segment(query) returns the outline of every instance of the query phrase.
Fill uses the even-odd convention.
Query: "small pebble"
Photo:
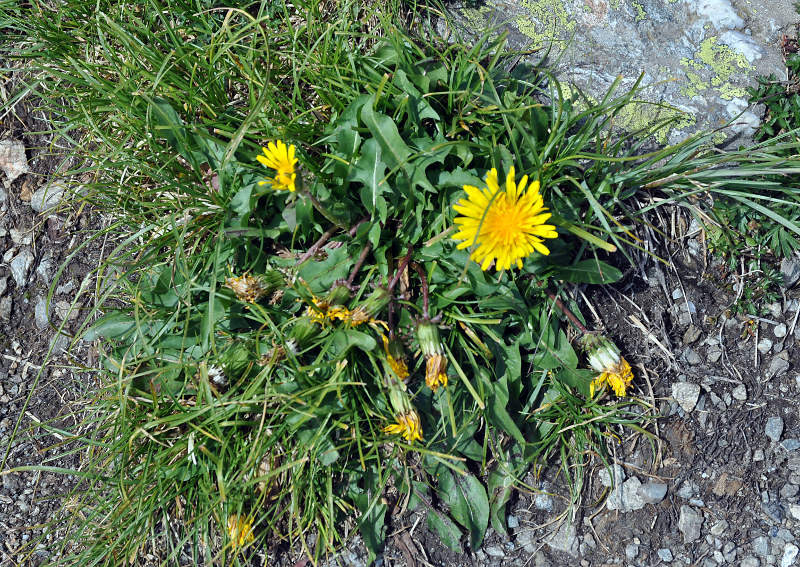
[[[700,395],[700,385],[688,382],[676,382],[672,384],[672,396],[678,403],[685,412],[690,413],[695,407]]]
[[[683,356],[687,363],[694,365],[698,365],[703,363],[702,359],[693,348],[687,347],[684,351]]]
[[[702,330],[694,325],[690,325],[683,335],[683,344],[690,344],[698,340],[702,334]]]
[[[497,546],[491,546],[484,548],[487,555],[493,557],[505,557],[506,553],[503,549]]]
[[[519,525],[519,520],[516,516],[512,515],[508,515],[507,522],[508,528],[512,529],[516,529]]]
[[[625,553],[627,560],[632,562],[637,556],[639,552],[639,546],[632,543],[627,545],[625,549]]]
[[[787,439],[782,442],[781,445],[786,451],[794,451],[800,448],[800,440],[793,438]]]
[[[733,398],[739,401],[743,401],[747,399],[747,390],[745,384],[738,384],[733,390],[731,394]]]
[[[779,416],[774,416],[767,419],[765,430],[765,435],[769,438],[774,442],[778,442],[782,434],[784,428],[784,424],[783,419]]]
[[[789,567],[795,563],[795,560],[800,550],[797,546],[791,543],[787,543],[784,549],[783,557],[782,557],[780,565],[782,567]]]
[[[781,376],[789,370],[790,364],[788,361],[788,352],[783,351],[773,358],[767,370],[765,378],[769,379]]]
[[[774,327],[773,332],[774,336],[777,338],[782,338],[786,336],[787,332],[787,328],[785,324],[782,323]]]
[[[762,338],[758,343],[757,347],[758,351],[762,354],[767,354],[772,349],[773,345],[773,341],[767,338]]]
[[[713,525],[710,529],[710,533],[715,536],[719,536],[723,534],[727,529],[729,525],[727,521],[723,520],[720,520]]]
[[[664,499],[668,488],[668,485],[661,483],[649,482],[642,485],[639,489],[639,493],[642,499],[646,503],[657,503]]]
[[[673,559],[673,555],[670,549],[666,548],[662,548],[657,551],[657,554],[660,559],[665,562],[671,562]]]

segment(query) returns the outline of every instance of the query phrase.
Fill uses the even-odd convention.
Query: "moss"
[[[521,0],[521,4],[529,13],[529,18],[522,16],[517,20],[517,26],[520,32],[531,38],[533,42],[533,48],[545,47],[552,44],[558,44],[563,41],[563,37],[570,34],[576,27],[576,21],[571,19],[561,0]]]

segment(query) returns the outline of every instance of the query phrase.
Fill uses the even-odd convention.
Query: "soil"
[[[9,472],[18,467],[42,466],[80,471],[82,454],[73,452],[66,435],[46,430],[46,426],[64,431],[74,430],[84,420],[85,390],[91,386],[88,375],[80,371],[81,364],[93,364],[91,348],[81,342],[73,342],[72,337],[88,314],[93,303],[89,293],[77,293],[82,289],[92,290],[93,274],[100,262],[104,241],[86,243],[99,226],[98,218],[77,204],[39,215],[30,206],[31,195],[39,188],[56,178],[55,173],[65,166],[64,157],[51,149],[52,136],[45,134],[50,124],[46,116],[29,111],[25,103],[14,106],[0,129],[0,140],[18,140],[24,143],[30,172],[11,182],[0,172],[0,307],[5,303],[6,311],[0,308],[0,459],[3,464],[0,479],[0,566],[38,565],[58,549],[61,530],[51,530],[46,537],[44,527],[55,519],[72,514],[70,502],[63,497],[76,485],[75,476],[39,471]],[[19,283],[12,274],[11,262],[21,254],[30,254],[33,260]],[[4,86],[15,89],[17,76]]]

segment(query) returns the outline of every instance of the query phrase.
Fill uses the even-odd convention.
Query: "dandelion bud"
[[[358,325],[363,323],[372,321],[380,312],[388,306],[391,297],[388,291],[382,287],[377,287],[367,299],[353,310],[350,316],[350,320],[353,325]]]
[[[335,283],[326,298],[329,305],[344,305],[351,299],[351,292],[349,287],[346,282],[340,280]]]
[[[390,341],[385,335],[381,335],[383,340],[385,355],[386,353],[386,361],[391,373],[389,380],[395,378],[401,381],[405,381],[409,376],[409,372],[405,361],[405,357],[400,342],[395,340]]]
[[[314,323],[314,320],[307,318],[298,318],[295,323],[290,332],[288,341],[299,350],[305,346],[307,342],[318,335],[320,331],[320,327]]]
[[[417,325],[416,332],[416,338],[420,347],[421,353],[427,357],[438,354],[442,354],[444,351],[438,327],[434,324],[429,322],[422,322]]]
[[[237,514],[232,514],[228,519],[227,525],[229,538],[236,547],[243,547],[254,540],[252,525],[252,520],[246,517],[241,516]]]

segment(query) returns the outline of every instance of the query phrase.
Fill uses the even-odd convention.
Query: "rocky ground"
[[[490,534],[481,550],[458,555],[442,548],[415,515],[395,520],[392,541],[382,560],[389,565],[462,565],[467,566],[530,565],[539,567],[624,565],[645,567],[674,565],[759,567],[800,565],[800,424],[797,399],[800,381],[796,366],[800,333],[800,290],[784,285],[778,301],[762,305],[765,314],[758,318],[731,314],[742,278],[715,261],[708,264],[699,238],[683,239],[682,252],[675,250],[669,267],[653,262],[617,286],[584,290],[583,304],[621,345],[636,371],[637,396],[654,404],[660,416],[653,429],[660,438],[654,447],[639,433],[621,437],[615,448],[614,484],[599,462],[590,470],[582,504],[570,523],[559,515],[565,508],[563,479],[550,470],[526,480],[542,492],[520,493],[510,509],[511,538]],[[800,272],[800,263],[785,260],[782,267],[787,283],[795,284]],[[359,564],[353,554],[346,555],[344,564]]]
[[[75,188],[57,178],[64,158],[51,148],[49,135],[36,133],[47,129],[45,117],[27,113],[22,103],[2,121],[7,130],[0,130],[0,460],[3,464],[0,475],[0,566],[37,565],[57,549],[58,531],[41,540],[44,526],[58,516],[59,509],[69,516],[71,502],[63,498],[75,484],[74,477],[48,472],[8,472],[12,468],[37,465],[74,470],[80,470],[81,454],[69,452],[68,438],[59,433],[48,434],[40,427],[42,423],[69,430],[82,423],[88,377],[79,372],[81,363],[91,362],[90,351],[83,343],[74,343],[71,337],[91,309],[93,276],[103,254],[104,241],[87,242],[100,220],[79,206],[61,207],[63,197]]]

